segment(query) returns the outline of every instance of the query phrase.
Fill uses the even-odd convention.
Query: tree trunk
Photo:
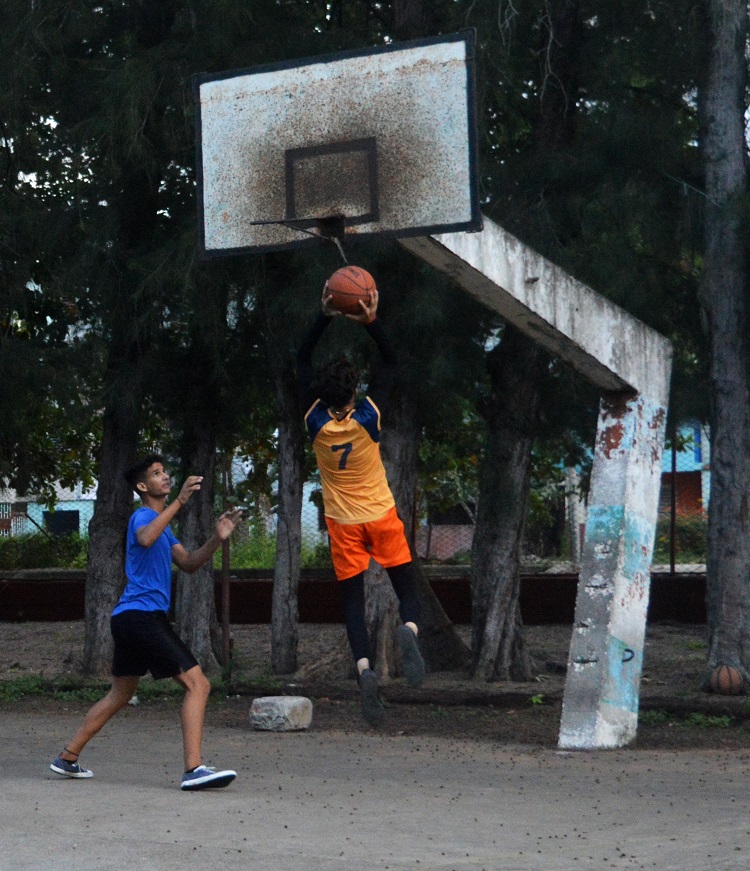
[[[377,564],[371,561],[370,567],[365,573],[365,592],[366,618],[372,659],[371,666],[375,669],[381,684],[387,684],[391,677],[398,676],[398,660],[395,631],[400,622],[398,610],[398,601],[385,571]],[[351,651],[347,653],[351,660]]]
[[[215,605],[213,558],[193,573],[189,574],[181,571],[176,572],[174,601],[175,627],[178,634],[191,650],[206,674],[218,671],[221,647],[219,628]],[[216,430],[217,410],[211,403],[208,413],[195,420],[184,456],[186,474],[198,474],[203,476],[201,487],[179,513],[179,537],[184,547],[191,552],[199,548],[214,532],[216,519],[214,506],[217,444]]]
[[[507,324],[501,344],[487,356],[492,388],[484,412],[488,425],[488,437],[480,464],[477,518],[472,554],[471,584],[472,596],[472,636],[473,676],[479,680],[526,680],[530,677],[531,663],[525,649],[519,603],[520,583],[520,553],[530,484],[531,454],[540,402],[539,385],[547,358],[542,350]]]
[[[111,613],[124,588],[125,540],[127,524],[133,509],[134,493],[124,477],[124,473],[134,461],[138,442],[138,415],[136,411],[141,406],[140,397],[127,404],[118,396],[105,414],[104,419],[96,501],[92,518],[89,525],[89,550],[85,589],[85,632],[82,670],[85,675],[109,675],[111,671],[113,644],[110,629]]]
[[[472,640],[473,672],[476,679],[526,680],[530,675],[531,664],[525,651],[519,602],[520,586],[520,552],[530,484],[531,455],[540,401],[540,387],[546,371],[546,356],[533,341],[507,325],[502,343],[489,356],[491,395],[485,415],[490,429],[480,471],[479,505],[472,554]],[[539,30],[543,42],[538,55],[543,58],[541,107],[535,130],[536,147],[540,155],[560,149],[573,141],[575,129],[576,75],[574,60],[579,27],[579,0],[545,0]]]
[[[271,645],[271,665],[274,674],[290,674],[298,669],[297,655],[299,635],[298,626],[298,590],[300,573],[302,492],[304,480],[304,437],[299,411],[296,385],[292,371],[276,372],[274,377],[279,413],[278,508],[277,519],[276,548],[272,602]]]
[[[405,394],[395,390],[388,407],[382,442],[382,454],[390,486],[414,557],[415,519],[415,496],[417,489],[417,468],[420,431],[414,412],[414,405]],[[419,560],[414,560],[423,612],[420,628],[420,646],[428,671],[457,669],[468,665],[469,652],[459,636],[421,570]],[[394,629],[399,625],[398,602],[385,572],[376,565],[366,573],[367,617],[373,651],[379,676],[384,678],[398,673]]]
[[[219,281],[195,286],[191,344],[177,370],[181,376],[182,388],[178,401],[179,415],[182,425],[181,458],[185,475],[199,475],[203,477],[201,487],[178,514],[180,537],[183,546],[190,552],[197,550],[214,534],[216,519],[215,494],[217,479],[217,457],[224,399],[221,362],[225,354],[227,295],[226,285]],[[206,674],[218,671],[222,660],[221,632],[216,610],[214,561],[212,557],[192,574],[178,571],[176,575],[174,605],[176,631],[191,650]]]
[[[750,680],[750,494],[746,485],[750,478],[750,353],[746,240],[742,199],[748,190],[744,115],[745,111],[747,16],[746,4],[737,0],[708,0],[710,44],[708,76],[702,99],[706,202],[706,250],[699,297],[711,347],[710,379],[711,389],[711,495],[709,509],[709,552],[707,568],[707,599],[710,665],[726,663],[741,668],[747,685]]]
[[[270,371],[277,403],[279,443],[278,470],[278,496],[276,522],[276,557],[273,582],[271,628],[271,666],[274,674],[289,674],[298,670],[298,592],[301,562],[301,527],[305,434],[299,403],[292,339],[294,332],[289,314],[291,288],[298,287],[299,277],[294,271],[293,264],[286,256],[269,254],[263,260],[265,274],[259,286],[258,299]]]

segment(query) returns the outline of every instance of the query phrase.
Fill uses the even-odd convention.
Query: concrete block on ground
[[[249,716],[251,725],[257,730],[278,731],[298,731],[307,729],[311,725],[313,707],[310,699],[298,696],[277,696],[275,697],[262,697],[253,700]]]

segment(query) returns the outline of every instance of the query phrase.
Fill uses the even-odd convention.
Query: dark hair
[[[352,398],[358,387],[360,375],[359,370],[346,358],[339,358],[326,365],[319,373],[314,386],[314,392],[325,404],[335,409],[345,406]]]
[[[124,474],[125,479],[135,492],[139,493],[136,485],[144,481],[148,470],[154,463],[164,463],[164,458],[158,454],[152,454],[145,457],[129,468]]]

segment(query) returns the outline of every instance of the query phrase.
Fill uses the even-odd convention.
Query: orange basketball
[[[725,665],[719,665],[711,673],[709,682],[712,691],[719,694],[726,695],[737,695],[741,693],[743,689],[743,679],[741,674],[736,668]]]
[[[326,286],[331,295],[331,305],[343,314],[362,314],[362,309],[359,304],[360,300],[367,302],[369,293],[375,290],[376,286],[373,277],[365,270],[356,266],[347,266],[337,270],[327,281]]]

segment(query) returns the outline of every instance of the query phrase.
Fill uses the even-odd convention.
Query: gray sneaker
[[[51,770],[61,775],[71,778],[78,778],[80,779],[93,777],[93,772],[80,766],[79,762],[70,762],[58,756],[50,765]]]
[[[378,696],[378,686],[376,674],[370,669],[365,669],[359,676],[359,684],[361,692],[362,711],[364,718],[368,724],[374,727],[381,726],[385,720],[385,710]]]
[[[407,682],[411,687],[420,687],[425,677],[425,665],[418,644],[417,638],[413,631],[406,625],[397,627],[396,636],[401,651],[402,661],[402,669]]]

